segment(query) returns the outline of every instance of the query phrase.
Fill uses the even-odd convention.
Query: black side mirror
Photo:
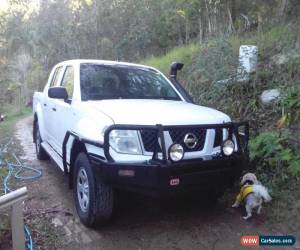
[[[176,80],[177,74],[178,69],[180,71],[184,66],[184,64],[182,63],[174,62],[171,64],[170,71],[170,77],[175,78]]]
[[[68,94],[66,88],[62,87],[52,87],[48,89],[48,95],[50,98],[59,99],[67,100],[68,98]]]

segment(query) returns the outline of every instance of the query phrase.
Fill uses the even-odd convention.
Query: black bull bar
[[[238,150],[237,153],[244,154],[248,153],[249,127],[248,122],[231,122],[229,123],[218,124],[198,125],[186,125],[164,126],[159,124],[154,126],[150,125],[112,125],[105,130],[104,137],[104,142],[103,146],[106,159],[109,162],[114,162],[114,160],[111,156],[109,150],[110,149],[109,138],[111,131],[116,130],[135,130],[139,131],[144,130],[155,130],[156,140],[161,144],[157,143],[152,156],[152,161],[164,163],[168,163],[168,158],[164,136],[164,132],[174,128],[181,129],[191,128],[208,129],[228,129],[228,139],[233,139],[233,135],[235,136]],[[157,154],[162,153],[162,157],[160,160]]]

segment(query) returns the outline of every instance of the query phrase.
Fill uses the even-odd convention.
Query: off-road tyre
[[[79,217],[81,221],[85,226],[90,227],[96,227],[104,225],[108,223],[112,215],[113,210],[114,196],[112,187],[108,186],[102,181],[100,177],[98,179],[94,172],[92,167],[86,154],[82,152],[78,154],[74,164],[73,185],[73,193],[75,204],[76,209]],[[84,193],[81,189],[83,181],[86,174],[88,188],[85,189],[88,190],[88,205],[86,205],[81,197],[83,197]]]

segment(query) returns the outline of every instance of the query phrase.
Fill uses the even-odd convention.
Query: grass
[[[151,57],[146,59],[141,62],[142,64],[154,67],[158,69],[164,73],[164,74],[168,74],[169,68],[171,63],[174,62],[181,62],[189,66],[192,62],[193,57],[198,54],[201,48],[199,45],[194,44],[190,44],[190,45],[175,48],[170,51],[165,55],[161,57]]]
[[[7,137],[11,137],[13,133],[14,129],[14,125],[15,125],[17,121],[31,114],[31,109],[29,108],[24,108],[20,111],[18,111],[13,107],[9,106],[11,107],[6,107],[3,112],[3,115],[4,113],[6,117],[4,121],[2,122],[0,122],[0,143],[1,141],[1,140]]]

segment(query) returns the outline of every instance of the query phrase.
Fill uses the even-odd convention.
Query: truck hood
[[[230,122],[230,118],[225,114],[214,109],[188,103],[182,101],[154,100],[120,99],[116,100],[88,101],[87,105],[99,111],[108,116],[113,120],[115,124],[146,125],[154,125],[158,124],[167,125],[185,125],[216,124]]]

